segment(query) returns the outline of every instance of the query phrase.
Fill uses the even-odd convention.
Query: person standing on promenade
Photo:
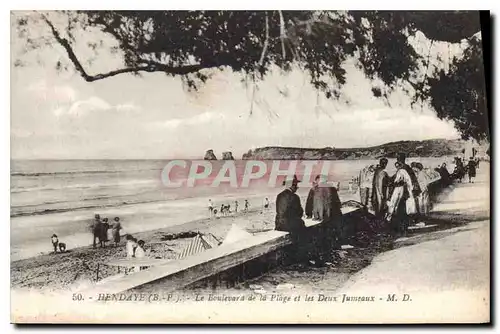
[[[476,178],[476,163],[472,157],[471,157],[468,163],[467,168],[469,179],[469,183],[474,182],[473,179],[475,176]]]
[[[375,170],[375,166],[369,165],[362,169],[359,175],[359,180],[360,202],[364,207],[368,208],[371,203],[371,195],[373,184],[373,179]]]
[[[275,230],[289,232],[294,246],[291,255],[295,257],[296,260],[300,261],[305,260],[304,256],[308,252],[304,249],[308,246],[306,240],[306,229],[305,224],[302,218],[304,213],[299,197],[296,193],[298,189],[298,183],[300,182],[295,175],[291,181],[286,180],[282,183],[286,188],[276,196],[276,202]]]
[[[305,211],[306,217],[321,221],[320,228],[320,232],[318,245],[319,257],[319,262],[324,263],[328,258],[332,249],[336,248],[340,248],[342,237],[342,219],[341,202],[336,188],[325,184],[320,185],[320,176],[318,175],[315,180],[307,198]]]
[[[407,210],[407,201],[414,201],[412,196],[413,186],[411,179],[403,164],[398,161],[395,164],[397,171],[394,178],[393,185],[394,189],[391,197],[388,203],[388,210],[386,220],[391,227],[395,236],[406,236],[409,223],[409,218]]]
[[[372,207],[375,213],[375,216],[381,219],[383,218],[386,212],[387,206],[388,192],[389,176],[385,170],[388,163],[388,158],[381,158],[375,170],[373,181],[372,194]]]

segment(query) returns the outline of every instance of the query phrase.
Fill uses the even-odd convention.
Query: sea
[[[91,240],[89,228],[95,213],[99,213],[102,217],[109,217],[110,222],[114,217],[119,216],[127,231],[131,233],[181,224],[207,217],[208,199],[212,199],[216,207],[222,204],[230,204],[239,199],[241,209],[245,198],[254,207],[262,204],[264,197],[270,197],[271,203],[282,188],[269,188],[258,183],[248,188],[235,188],[223,183],[220,187],[205,186],[172,188],[166,187],[162,181],[162,172],[168,161],[164,160],[11,160],[11,256],[13,260],[37,255],[47,249],[49,237],[54,233],[74,247],[88,245]],[[367,165],[378,163],[374,160],[344,160],[330,162],[334,174],[335,182],[340,182],[340,197],[347,191],[349,182]],[[447,162],[451,172],[453,157],[441,157],[439,158],[416,158],[408,161],[420,161],[426,166],[434,168],[443,162]],[[394,172],[394,161],[390,159],[388,173]],[[298,192],[306,192],[309,190],[304,188]]]

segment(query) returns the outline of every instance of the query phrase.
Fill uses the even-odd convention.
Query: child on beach
[[[126,237],[127,243],[126,241],[126,246],[127,258],[131,258],[135,256],[135,252],[137,245],[136,239],[131,236],[132,235],[127,235]]]
[[[237,200],[235,202],[235,213],[239,212],[238,211],[238,206],[239,204]]]
[[[210,217],[212,217],[214,208],[213,204],[211,199],[209,199],[208,207],[210,215]]]
[[[53,234],[51,238],[52,244],[54,248],[54,253],[57,253],[57,248],[59,243],[58,238],[56,234]]]
[[[269,204],[269,200],[266,196],[264,203],[264,209],[268,210],[267,209],[269,208],[270,202]]]
[[[59,250],[62,254],[63,253],[66,251],[66,244],[61,242],[59,242],[58,247],[59,245]]]
[[[135,250],[135,257],[139,259],[142,258],[146,257],[146,253],[144,247],[145,243],[142,239],[137,242],[137,246]],[[148,268],[145,266],[140,266],[138,267],[134,267],[134,272],[138,272],[139,271]]]
[[[145,252],[144,248],[145,242],[143,240],[139,240],[137,244],[138,244],[136,249],[135,252],[135,257],[138,258],[144,258],[145,256]]]
[[[249,207],[249,203],[247,199],[245,199],[245,201],[244,206],[245,204],[244,209],[245,210],[243,211],[248,212]]]

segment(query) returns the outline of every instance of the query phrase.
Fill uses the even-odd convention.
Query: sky
[[[410,98],[399,88],[389,98],[390,105],[384,100],[373,97],[370,81],[356,68],[352,60],[346,61],[347,81],[339,101],[328,100],[309,85],[306,74],[297,69],[286,75],[276,70],[256,86],[253,111],[250,115],[253,85],[242,82],[242,76],[229,70],[214,71],[211,79],[196,92],[189,92],[178,78],[168,77],[161,73],[144,74],[140,77],[123,75],[88,83],[73,71],[60,72],[55,69],[57,59],[67,63],[66,55],[61,47],[43,48],[20,55],[20,51],[25,47],[24,40],[12,33],[12,64],[17,59],[22,59],[24,65],[20,67],[11,66],[11,158],[16,159],[132,159],[199,158],[210,148],[220,157],[223,151],[232,151],[236,159],[250,149],[266,146],[331,147],[360,147],[377,145],[392,141],[443,138],[453,139],[459,137],[452,123],[439,120],[428,106],[410,107]],[[120,56],[102,52],[92,65],[85,65],[90,73],[120,68]],[[104,37],[92,31],[80,37],[75,50],[83,60],[91,55],[84,43]],[[433,43],[430,54],[433,59],[439,54],[460,53],[460,45],[451,47]],[[413,41],[417,51],[428,55],[430,42],[420,33]],[[46,26],[38,26],[34,34],[47,34]],[[111,46],[113,41],[105,40]]]

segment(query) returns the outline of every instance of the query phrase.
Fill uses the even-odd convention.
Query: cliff
[[[222,155],[222,159],[225,160],[234,160],[234,158],[232,154],[233,153],[229,151],[227,152],[223,152]]]
[[[207,150],[204,157],[204,160],[217,160],[217,159],[213,151],[213,150],[209,149],[211,150]]]
[[[377,146],[364,148],[335,148],[331,147],[319,148],[270,147],[264,147],[251,150],[244,154],[242,159],[266,160],[278,159],[276,160],[345,160],[368,159],[375,159],[383,157],[394,158],[398,152],[405,152],[410,157],[414,156],[425,157],[438,157],[450,155],[459,155],[464,147],[464,141],[458,140],[432,139],[434,140],[414,141],[403,141],[393,142]]]

